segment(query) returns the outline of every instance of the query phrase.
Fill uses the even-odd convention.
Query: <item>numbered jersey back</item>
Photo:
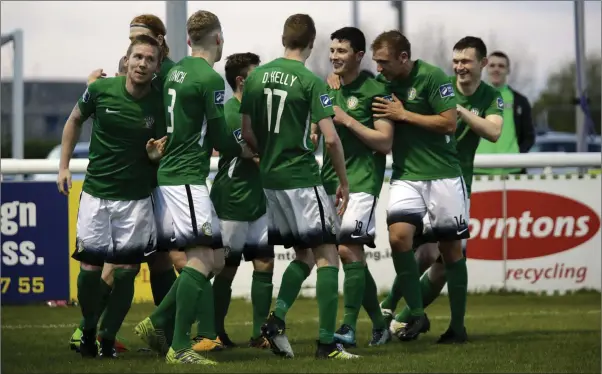
[[[332,106],[324,82],[298,61],[280,58],[255,69],[246,82],[241,105],[241,112],[249,115],[260,148],[262,181],[265,188],[275,189],[301,188],[320,184],[319,170],[313,154],[313,146],[310,140],[310,130],[312,122],[316,123],[322,119],[333,115]]]
[[[203,59],[192,57],[185,57],[168,72],[163,89],[168,141],[166,145],[165,155],[161,161],[158,174],[159,185],[205,184],[205,180],[208,176],[212,146],[207,138],[208,128],[208,123],[212,120],[223,117],[223,107],[225,94],[223,78]]]

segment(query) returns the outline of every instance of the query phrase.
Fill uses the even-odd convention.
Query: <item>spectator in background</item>
[[[503,124],[501,136],[497,142],[493,143],[482,138],[477,149],[477,154],[510,154],[527,153],[533,145],[535,140],[535,132],[532,120],[530,103],[526,97],[510,87],[507,83],[507,77],[510,72],[510,61],[507,55],[499,50],[491,53],[488,59],[487,71],[490,83],[500,91],[504,102]],[[474,174],[517,174],[525,172],[519,168],[486,168],[488,169],[474,168]]]

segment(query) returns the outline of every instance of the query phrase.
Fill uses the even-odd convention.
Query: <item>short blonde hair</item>
[[[221,25],[217,16],[209,11],[199,10],[189,17],[186,27],[187,27],[187,33],[190,39],[191,45],[202,45],[205,38],[215,31],[221,29]]]

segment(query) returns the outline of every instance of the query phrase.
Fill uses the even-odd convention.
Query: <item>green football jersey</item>
[[[165,57],[161,62],[160,71],[154,74],[153,79],[153,87],[157,89],[161,92],[163,92],[163,86],[165,82],[167,76],[172,67],[175,65],[175,62],[168,57]]]
[[[457,154],[454,134],[447,135],[434,132],[412,124],[397,123],[395,127],[394,141],[392,150],[393,164],[392,179],[421,181],[450,178],[454,178],[462,175]],[[453,85],[448,76],[439,68],[420,60],[416,60],[412,70],[406,79],[389,82],[388,90],[394,93],[408,111],[423,115],[436,115],[448,110],[456,108],[456,99]],[[379,75],[376,79],[387,82],[383,76]]]
[[[365,144],[352,132],[344,126],[336,125],[336,129],[343,146],[348,180],[349,180],[349,191],[353,193],[363,192],[378,197],[381,190],[384,177],[386,162],[386,155],[375,151]],[[374,129],[374,124],[372,108],[372,102],[375,97],[384,97],[391,100],[385,84],[361,74],[354,81],[347,85],[343,85],[340,89],[329,91],[333,105],[339,106],[345,112],[365,126]],[[323,156],[322,179],[326,192],[330,195],[334,195],[339,182],[330,158],[324,148]]]
[[[458,104],[477,115],[484,118],[489,115],[496,115],[503,116],[504,102],[498,90],[484,82],[481,83],[473,94],[469,96],[464,96],[460,91],[456,89],[456,96]],[[458,155],[460,164],[467,188],[468,195],[470,196],[473,176],[473,170],[475,154],[480,141],[480,136],[475,133],[466,122],[458,118],[457,124],[456,137]],[[455,76],[450,78],[455,88],[457,80]]]
[[[334,115],[332,103],[328,94],[326,84],[299,61],[279,58],[254,69],[245,82],[240,112],[250,116],[254,132],[257,138],[261,162],[260,166],[261,178],[264,188],[278,190],[312,187],[321,184],[320,171],[313,152],[314,148],[310,140],[311,123],[316,123],[325,118]]]
[[[162,94],[153,89],[145,97],[138,99],[131,96],[125,88],[126,76],[121,76],[97,80],[89,86],[77,103],[84,119],[94,116],[89,152],[89,161],[83,185],[83,191],[95,197],[110,200],[137,200],[149,197],[153,187],[155,164],[147,157],[146,144],[149,139],[157,137],[157,129],[163,127],[164,118]]]
[[[227,131],[227,141],[223,141],[219,161],[218,171],[214,179],[210,195],[218,217],[223,220],[250,222],[258,219],[266,213],[266,200],[260,177],[259,169],[253,160],[238,157],[242,142],[241,125],[240,102],[235,96],[226,102],[224,109]]]
[[[223,79],[204,59],[195,57],[185,57],[170,70],[164,84],[163,92],[167,131],[167,139],[165,154],[160,163],[157,178],[160,186],[193,184],[194,185],[205,185],[210,166],[210,162],[213,146],[208,138],[208,121],[224,118],[224,107],[225,88]]]

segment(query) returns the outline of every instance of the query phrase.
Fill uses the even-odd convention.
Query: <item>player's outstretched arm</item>
[[[247,114],[242,114],[241,130],[243,139],[254,154],[258,153],[258,147],[257,140],[252,128],[251,117]]]
[[[400,100],[394,95],[392,95],[394,101],[390,101],[384,98],[376,97],[373,103],[372,108],[375,118],[385,118],[397,122],[409,123],[436,132],[444,134],[451,134],[455,132],[456,128],[456,121],[457,113],[455,108],[446,110],[438,114],[432,115],[424,115],[408,111]]]
[[[473,113],[460,105],[457,105],[457,111],[461,119],[465,121],[476,134],[485,139],[492,142],[497,142],[501,134],[503,122],[503,117],[496,114],[491,114],[483,118]]]
[[[61,144],[61,152],[59,164],[59,173],[57,179],[57,185],[59,192],[65,195],[68,195],[71,184],[71,174],[69,168],[70,161],[72,157],[74,148],[80,136],[82,125],[85,119],[80,110],[78,105],[76,104],[67,120],[63,130]]]
[[[337,198],[338,214],[342,216],[347,206],[349,194],[348,180],[347,178],[344,154],[343,148],[339,137],[337,133],[332,120],[329,116],[318,121],[318,126],[324,137],[324,145],[331,159],[332,164],[339,181],[339,188],[337,192]],[[339,199],[341,200],[339,205]]]
[[[374,121],[374,129],[365,126],[345,112],[340,107],[334,106],[335,116],[333,120],[335,124],[344,126],[347,128],[365,144],[372,149],[383,154],[387,154],[391,151],[393,140],[393,134],[394,130],[392,122],[389,119],[381,118]]]

